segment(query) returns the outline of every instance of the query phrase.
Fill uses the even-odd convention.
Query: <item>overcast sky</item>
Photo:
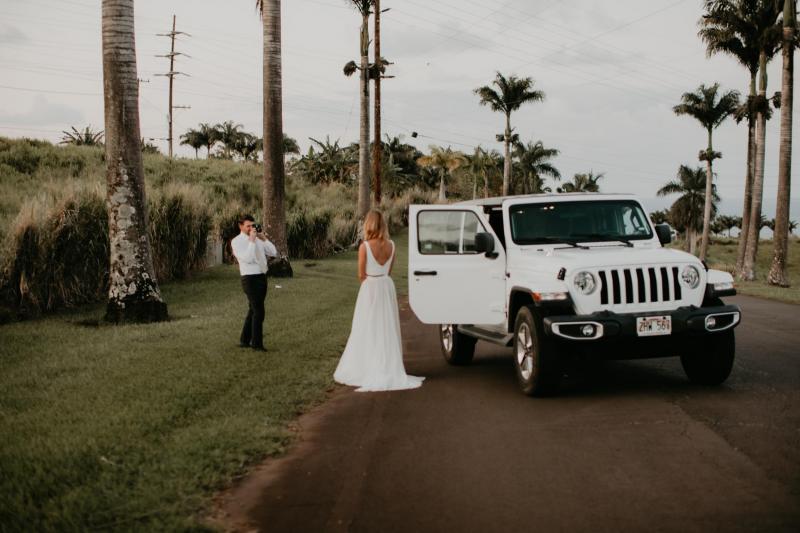
[[[679,164],[698,165],[697,152],[705,147],[705,132],[692,118],[675,116],[672,109],[683,93],[714,82],[746,94],[749,74],[726,56],[707,58],[697,32],[702,0],[497,0],[383,0],[382,35],[382,55],[395,62],[383,87],[383,130],[425,149],[434,143],[469,152],[477,145],[502,150],[494,135],[503,129],[503,116],[480,106],[472,90],[491,81],[496,71],[532,77],[547,96],[545,102],[526,105],[512,116],[512,124],[524,140],[540,140],[562,152],[554,162],[567,179],[577,172],[605,172],[602,189],[611,192],[629,191],[649,199],[664,182],[674,178]],[[192,106],[190,110],[176,110],[175,136],[200,123],[234,120],[253,133],[261,134],[261,31],[253,0],[136,0],[137,65],[142,79],[140,107],[143,137],[166,138],[167,79],[156,75],[168,71],[168,59],[154,57],[168,52],[169,39],[155,34],[168,31],[175,13],[178,29],[192,34],[179,39],[176,49],[192,57],[179,57],[176,69],[191,76],[175,79],[175,104]],[[0,135],[40,137],[56,141],[68,126],[103,128],[100,0],[0,0]],[[343,0],[283,0],[284,129],[307,149],[309,137],[356,142],[358,133],[358,80],[342,75],[342,65],[358,56],[360,16]],[[715,164],[724,212],[739,212],[745,164],[746,127],[729,120],[715,134],[715,148],[724,154]],[[772,216],[776,194],[779,120],[777,113],[767,129],[765,212]],[[780,88],[780,60],[778,56],[770,66],[770,95]],[[193,151],[182,146],[176,153],[193,158]],[[165,141],[156,141],[166,153]]]

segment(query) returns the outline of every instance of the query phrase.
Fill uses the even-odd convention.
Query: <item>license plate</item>
[[[637,317],[636,321],[637,333],[638,336],[648,336],[671,335],[671,316],[656,316],[654,317]]]

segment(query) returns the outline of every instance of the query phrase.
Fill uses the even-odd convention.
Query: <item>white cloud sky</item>
[[[718,81],[726,89],[747,90],[748,75],[729,57],[707,57],[696,31],[702,0],[620,0],[613,2],[585,0],[503,0],[491,3],[474,0],[382,0],[382,7],[392,9],[382,16],[382,54],[396,63],[389,72],[397,77],[383,83],[384,132],[393,135],[421,134],[414,142],[423,149],[434,142],[470,152],[475,144],[502,149],[493,136],[503,128],[503,117],[480,105],[471,90],[492,80],[495,71],[533,77],[547,96],[545,103],[524,106],[511,120],[524,140],[538,140],[563,152],[555,161],[564,176],[590,170],[605,172],[604,191],[631,191],[650,198],[661,184],[674,177],[679,164],[697,164],[697,153],[705,145],[705,133],[691,118],[675,116],[671,109],[682,93]],[[193,108],[175,111],[176,136],[198,123],[235,120],[254,133],[261,131],[261,31],[253,0],[214,2],[206,0],[136,0],[137,51],[141,86],[142,135],[155,138],[166,137],[167,80],[155,74],[167,72],[168,60],[153,56],[168,52],[168,39],[155,35],[169,30],[173,13],[177,15],[178,29],[192,34],[179,40],[178,49],[192,57],[178,59],[177,69],[191,75],[175,80],[175,102]],[[64,128],[103,124],[99,0],[0,0],[3,17],[0,29],[0,135],[42,137],[57,141]],[[344,77],[340,69],[349,59],[357,59],[360,17],[344,0],[283,0],[284,128],[306,148],[310,137],[356,141],[358,132],[357,79]],[[715,163],[725,212],[736,212],[743,185],[746,128],[729,121],[715,133],[715,146],[724,156]],[[768,124],[765,210],[773,212],[777,178],[778,116]],[[770,66],[770,95],[781,87],[779,57]],[[193,157],[193,151],[181,146],[177,154]]]

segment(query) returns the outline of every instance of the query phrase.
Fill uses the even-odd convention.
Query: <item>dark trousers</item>
[[[265,274],[258,275],[249,275],[241,276],[241,281],[243,290],[247,297],[249,308],[243,326],[240,338],[240,343],[244,345],[249,345],[258,348],[263,347],[263,324],[265,316],[265,308],[264,304],[267,293],[267,279]]]

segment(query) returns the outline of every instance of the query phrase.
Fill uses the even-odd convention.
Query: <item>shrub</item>
[[[328,237],[328,233],[332,218],[331,212],[321,211],[310,212],[303,209],[290,214],[287,221],[287,240],[289,256],[293,258],[322,258],[331,252],[332,247]]]
[[[106,291],[109,251],[106,207],[98,191],[69,189],[56,198],[48,195],[42,195],[26,203],[14,222],[9,238],[7,264],[3,270],[2,280],[4,301],[22,316],[32,316],[44,311],[87,303],[101,298]]]
[[[183,185],[181,186],[169,186],[162,192],[151,196],[149,208],[149,231],[156,277],[160,281],[185,278],[189,272],[203,267],[207,246],[207,239],[212,227],[211,217],[206,207],[207,202],[203,194],[197,187]]]

